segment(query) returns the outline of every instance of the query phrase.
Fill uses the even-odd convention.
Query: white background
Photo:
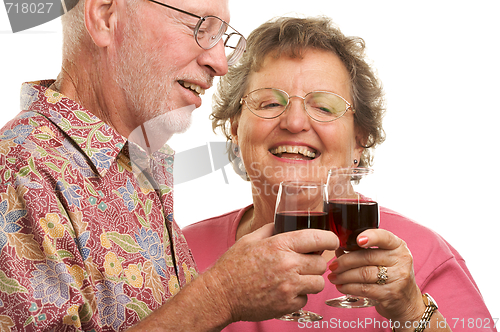
[[[266,20],[278,15],[326,15],[332,17],[345,34],[364,37],[367,45],[367,52],[384,84],[388,102],[388,112],[384,122],[388,140],[376,151],[375,167],[383,183],[379,191],[379,199],[383,205],[402,213],[438,232],[459,251],[464,258],[484,297],[493,317],[500,317],[498,282],[500,218],[496,209],[500,204],[497,143],[500,109],[498,98],[500,91],[500,2],[491,0],[465,1],[348,1],[313,0],[301,1],[270,0],[231,1],[231,25],[245,35]],[[12,34],[4,6],[0,6],[0,94],[1,100],[0,127],[18,113],[20,84],[25,81],[55,78],[59,72],[61,59],[61,31],[59,19],[20,33]],[[177,186],[175,197],[176,220],[182,226],[241,207],[251,202],[250,185],[237,177],[229,165],[224,168],[230,183],[225,185],[221,171]],[[202,107],[195,111],[192,128],[186,133],[174,136],[169,144],[177,151],[184,151],[214,141],[222,141],[223,137],[212,133],[209,120],[211,93],[206,93]]]

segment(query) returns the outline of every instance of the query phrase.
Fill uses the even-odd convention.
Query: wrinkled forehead
[[[253,70],[249,73],[248,84],[246,93],[258,88],[269,87],[273,87],[282,89],[290,93],[294,94],[298,91],[306,93],[312,91],[329,91],[339,94],[345,98],[350,99],[350,77],[344,64],[336,54],[330,51],[314,49],[310,49],[301,53],[301,56],[285,55],[284,53],[277,57],[275,53],[270,53],[263,58],[257,70]]]

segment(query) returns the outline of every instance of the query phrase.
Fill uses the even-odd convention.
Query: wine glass
[[[275,228],[275,233],[280,233],[310,228],[329,230],[327,214],[325,204],[325,185],[320,182],[292,181],[285,181],[280,183],[276,204],[274,224]],[[323,318],[321,315],[300,309],[300,310],[283,316],[279,319],[287,321],[317,321]]]
[[[329,171],[326,189],[328,212],[328,216],[331,230],[338,236],[340,243],[340,249],[344,250],[347,254],[351,251],[360,250],[365,250],[357,245],[357,238],[359,234],[368,229],[378,228],[379,222],[379,209],[376,194],[376,186],[374,182],[373,169],[369,168],[358,167],[356,168],[343,168],[333,169]],[[326,304],[334,307],[345,308],[360,308],[373,306],[377,304],[377,301],[368,298],[351,295],[344,296],[326,301]]]

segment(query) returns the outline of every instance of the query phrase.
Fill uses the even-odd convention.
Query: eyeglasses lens
[[[347,106],[344,100],[336,95],[331,93],[325,92],[312,92],[307,95],[305,99],[307,110],[312,117],[317,120],[322,121],[330,121],[337,118],[341,116],[346,112]]]
[[[230,66],[237,62],[240,59],[244,52],[246,47],[246,40],[239,34],[233,33],[228,34],[224,43],[228,65]]]
[[[227,27],[225,23],[221,20],[216,17],[209,16],[203,18],[197,30],[196,34],[196,38],[198,43],[202,48],[207,49],[214,47],[221,38],[225,31]]]
[[[196,32],[196,40],[201,47],[205,49],[210,49],[216,45],[220,41],[225,33],[226,37],[224,41],[225,52],[229,66],[233,65],[241,56],[245,50],[246,44],[245,39],[239,34],[234,32],[227,34],[226,33],[228,25],[223,21],[217,17],[212,16],[208,16],[203,18]]]

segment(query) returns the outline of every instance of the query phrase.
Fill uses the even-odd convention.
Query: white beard
[[[135,143],[150,154],[160,149],[171,138],[173,134],[183,132],[187,130],[191,123],[191,115],[195,108],[195,105],[188,106],[172,110],[158,116],[146,122],[134,129],[128,137],[129,141]]]

